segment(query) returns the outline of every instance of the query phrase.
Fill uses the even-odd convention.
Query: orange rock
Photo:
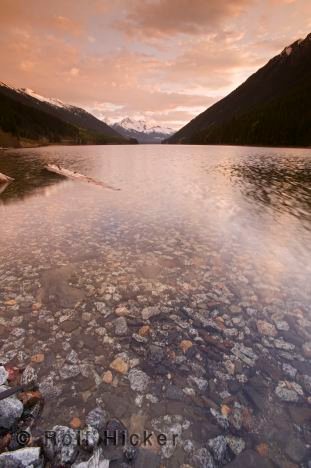
[[[189,340],[182,340],[179,346],[180,348],[183,352],[184,353],[186,353],[188,349],[190,349],[193,345],[191,341]]]
[[[5,301],[5,305],[12,306],[16,305],[16,300],[13,299]]]
[[[42,394],[38,391],[30,391],[26,392],[23,392],[19,394],[18,393],[18,398],[23,404],[23,405],[27,407],[32,406],[42,399]]]
[[[128,371],[129,366],[128,365],[124,360],[118,357],[111,362],[110,367],[112,369],[113,369],[122,374],[126,374]]]
[[[36,303],[32,304],[32,309],[33,311],[38,310],[42,307],[42,304],[38,302],[39,303]]]
[[[149,335],[150,331],[150,327],[149,325],[145,325],[141,327],[138,332],[139,335],[144,337],[145,336]]]
[[[265,443],[261,443],[256,446],[256,450],[261,456],[266,457],[268,454],[269,448],[267,444]]]
[[[270,336],[274,337],[277,335],[277,331],[274,325],[266,321],[262,320],[258,320],[256,324],[259,333],[266,336]]]
[[[70,427],[73,429],[78,429],[80,428],[82,423],[81,424],[81,420],[77,417],[73,417],[70,422]]]
[[[223,329],[225,328],[224,321],[225,320],[221,317],[217,317],[216,316],[215,321],[220,328]]]
[[[33,355],[31,358],[31,362],[36,363],[42,363],[44,361],[45,357],[43,353],[38,353],[40,354]]]
[[[108,384],[111,384],[113,380],[113,376],[111,371],[109,370],[105,372],[102,377],[103,381]]]
[[[231,413],[231,408],[227,405],[223,404],[222,406],[221,404],[221,414],[226,417]]]
[[[125,306],[120,306],[116,308],[115,313],[118,316],[127,316],[131,313],[130,312]]]

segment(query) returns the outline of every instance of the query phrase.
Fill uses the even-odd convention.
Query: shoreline
[[[52,144],[32,145],[20,146],[0,147],[0,151],[16,150],[23,149],[27,149],[42,148],[56,146],[84,147],[89,146],[133,146],[133,144],[129,143],[117,143],[97,144],[74,144],[50,143]]]
[[[311,151],[311,146],[281,146],[257,145],[259,144],[254,145],[246,144],[248,145],[236,144],[217,144],[215,143],[211,144],[207,144],[185,143],[162,143],[163,145],[174,146],[196,146],[209,147],[213,146],[220,147],[239,147],[244,148],[242,147],[259,148],[270,148],[291,149],[310,149]]]
[[[137,143],[138,146],[146,145],[149,146],[157,146],[161,145],[174,146],[195,146],[210,147],[214,146],[219,147],[235,147],[248,148],[246,147],[255,148],[261,148],[278,149],[276,148],[285,149],[307,149],[311,150],[311,146],[278,146],[258,145],[224,144],[210,144],[172,143]],[[30,145],[20,146],[16,146],[0,147],[0,152],[2,151],[22,149],[26,149],[43,148],[53,146],[73,146],[77,147],[92,146],[133,146],[133,143],[118,143],[96,144],[76,144],[50,143],[48,144]]]

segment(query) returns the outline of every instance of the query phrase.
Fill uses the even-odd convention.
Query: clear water
[[[191,423],[181,438],[192,440],[200,448],[218,426],[212,416],[206,399],[212,400],[220,411],[223,404],[232,407],[237,400],[242,404],[243,387],[257,376],[265,385],[262,410],[258,410],[249,401],[243,403],[251,412],[254,424],[237,432],[251,448],[262,442],[272,446],[267,456],[280,466],[290,459],[285,452],[285,444],[274,435],[285,429],[305,444],[309,436],[297,431],[290,407],[310,408],[310,395],[304,387],[297,403],[283,401],[274,393],[278,383],[292,381],[284,374],[283,364],[290,364],[297,370],[296,383],[300,375],[310,375],[310,363],[303,351],[303,344],[311,339],[311,150],[212,146],[140,146],[53,147],[2,151],[0,155],[0,171],[16,179],[0,193],[0,347],[0,360],[25,367],[36,353],[44,353],[44,362],[33,365],[42,383],[49,378],[62,394],[46,401],[41,423],[46,428],[57,422],[68,423],[73,415],[83,420],[87,411],[101,404],[107,407],[107,394],[113,394],[117,415],[129,426],[133,414],[143,414],[146,428],[151,428],[154,417],[177,413]],[[226,359],[236,363],[236,355],[205,343],[207,333],[220,342],[241,343],[253,349],[259,358],[270,359],[279,370],[277,377],[267,376],[259,366],[239,365],[232,376],[223,364]],[[116,355],[123,352],[132,365],[144,370],[150,377],[149,397],[138,403],[137,392],[130,390],[127,376],[113,371],[113,384],[102,383],[102,376]],[[55,163],[118,187],[121,191],[111,191],[78,181],[68,180],[46,171],[44,165]],[[144,323],[140,313],[146,306],[158,306],[162,314],[150,320],[151,333],[146,344],[138,344],[132,337]],[[73,348],[84,371],[71,379],[61,378],[60,371]],[[128,331],[124,336],[114,336],[115,309],[121,305],[129,308]],[[262,336],[255,327],[258,320],[265,320],[276,326],[276,320],[287,322],[289,330],[277,330],[278,336]],[[152,343],[164,348],[166,371],[159,376],[154,365],[150,367],[150,347]],[[228,332],[204,329],[190,318],[193,311],[215,319]],[[176,399],[167,397],[166,390],[171,383],[179,389],[192,388],[195,394]],[[188,455],[180,446],[166,463],[178,466],[190,460]],[[191,340],[197,352],[187,358],[178,346],[183,339]],[[208,381],[208,389],[203,392],[188,378],[195,374]],[[275,347],[275,338],[295,346],[289,351]],[[64,317],[74,322],[69,332],[61,328]],[[238,383],[237,394],[228,387],[230,380]],[[108,316],[97,310],[97,302],[103,303]],[[215,351],[215,359],[206,347]]]

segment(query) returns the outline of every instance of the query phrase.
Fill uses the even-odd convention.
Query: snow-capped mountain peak
[[[133,130],[141,132],[145,132],[147,131],[147,127],[146,122],[145,122],[141,120],[133,120],[127,117],[123,119],[117,124],[123,127],[124,129]]]
[[[133,130],[138,132],[142,132],[147,134],[156,133],[171,134],[175,131],[173,129],[160,126],[161,125],[156,125],[151,122],[147,122],[143,120],[138,120],[127,117],[123,119],[119,122],[115,124],[127,130]]]
[[[15,90],[21,93],[26,94],[29,96],[34,98],[42,102],[45,102],[56,107],[67,108],[71,106],[64,104],[61,100],[53,98],[47,98],[37,93],[31,89],[29,88],[22,88]]]
[[[116,130],[124,136],[137,139],[140,143],[159,143],[166,138],[174,133],[174,130],[170,128],[162,127],[151,122],[147,122],[143,120],[133,119],[127,117],[112,125]]]

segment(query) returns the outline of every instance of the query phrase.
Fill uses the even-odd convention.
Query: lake
[[[0,362],[25,367],[30,376],[37,376],[45,403],[39,426],[48,430],[55,424],[68,424],[74,416],[84,422],[89,411],[96,407],[103,407],[111,418],[118,418],[131,432],[147,430],[179,435],[177,445],[170,443],[158,448],[165,466],[208,466],[207,444],[220,464],[231,460],[246,448],[263,456],[268,466],[271,461],[281,468],[307,459],[306,445],[311,443],[311,150],[220,146],[133,145],[117,146],[52,147],[0,151],[0,171],[15,178],[0,195]],[[51,162],[105,182],[121,190],[115,191],[49,173],[44,167]]]

